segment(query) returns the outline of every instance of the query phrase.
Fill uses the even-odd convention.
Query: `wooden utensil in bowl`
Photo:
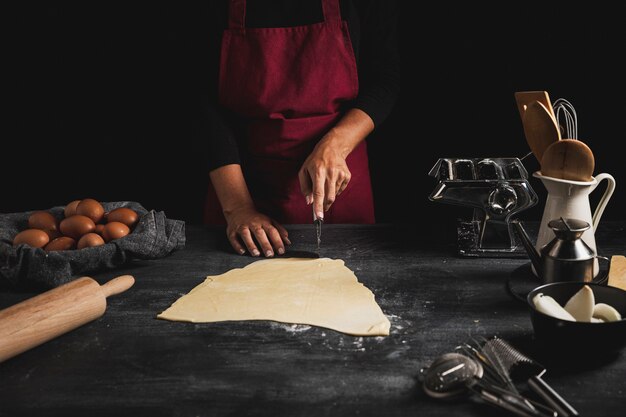
[[[534,101],[528,105],[523,115],[523,123],[525,135],[530,148],[537,159],[541,164],[545,150],[551,145],[561,139],[560,131],[554,117],[546,107],[540,101]]]
[[[574,139],[563,139],[548,146],[543,154],[541,161],[541,171],[543,175],[555,178],[577,181],[591,181],[595,166],[595,162],[593,154],[590,148],[584,142]]]

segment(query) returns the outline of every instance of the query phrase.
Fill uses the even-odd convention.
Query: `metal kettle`
[[[556,235],[554,239],[542,247],[540,251],[536,250],[519,220],[513,220],[512,224],[529,256],[536,273],[544,283],[567,281],[574,282],[591,282],[594,276],[594,265],[596,254],[581,238],[584,232],[590,228],[590,224],[585,221],[576,219],[567,219],[562,217],[558,219],[549,221],[548,226]]]

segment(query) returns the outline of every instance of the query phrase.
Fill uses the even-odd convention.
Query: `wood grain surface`
[[[356,338],[325,329],[259,321],[194,324],[156,320],[156,315],[210,274],[218,274],[257,260],[231,253],[221,229],[188,226],[188,248],[158,261],[137,261],[123,269],[92,275],[101,282],[125,273],[135,276],[136,284],[128,291],[110,299],[104,317],[0,364],[0,416],[114,416],[246,416],[503,416],[501,411],[472,400],[441,404],[423,395],[417,377],[419,368],[473,336],[502,336],[549,368],[544,379],[584,415],[623,416],[626,358],[624,354],[567,361],[555,359],[534,337],[526,306],[513,298],[505,291],[505,281],[516,274],[528,274],[526,259],[480,259],[460,258],[455,255],[455,242],[432,245],[433,237],[421,235],[419,231],[384,226],[324,226],[322,256],[345,259],[346,264],[373,293],[392,323],[390,337]],[[602,255],[622,254],[626,222],[603,222],[597,233],[598,247]],[[316,243],[312,225],[289,227],[293,250],[313,251]],[[0,294],[0,308],[5,308],[34,294],[4,292]]]

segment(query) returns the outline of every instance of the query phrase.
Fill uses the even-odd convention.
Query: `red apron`
[[[220,104],[242,117],[245,124],[245,136],[239,143],[245,179],[257,209],[282,223],[310,223],[312,219],[312,207],[307,205],[299,187],[298,171],[319,140],[342,116],[342,105],[356,97],[358,92],[358,79],[355,59],[346,22],[341,20],[339,0],[322,0],[324,22],[305,26],[281,28],[244,28],[246,0],[230,0],[229,28],[224,31],[221,50],[219,89]],[[374,223],[374,210],[367,155],[366,144],[364,140],[348,157],[346,161],[352,175],[349,185],[325,214],[325,223]],[[225,223],[215,191],[210,186],[205,213],[205,223]]]

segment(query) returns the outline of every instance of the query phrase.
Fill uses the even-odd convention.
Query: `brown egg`
[[[13,241],[13,245],[16,246],[22,244],[26,244],[32,247],[36,248],[40,248],[45,246],[49,241],[49,236],[44,231],[37,229],[28,229],[21,232],[16,235]]]
[[[105,226],[103,233],[104,241],[108,242],[112,240],[121,238],[129,234],[130,230],[129,227],[122,223],[118,222],[108,222]]]
[[[96,224],[95,229],[95,233],[99,234],[101,237],[103,234],[103,233],[105,225],[103,224]]]
[[[71,250],[74,249],[76,243],[74,239],[69,237],[63,236],[55,239],[46,245],[44,249],[48,252],[55,251]]]
[[[105,243],[102,237],[95,233],[88,233],[83,235],[78,242],[77,248],[82,249],[88,247],[93,247],[98,246],[106,244]]]
[[[97,201],[89,198],[81,200],[76,209],[76,214],[85,216],[90,218],[94,223],[98,223],[102,219],[104,215],[104,209],[102,205]]]
[[[66,205],[66,206],[64,210],[64,214],[66,218],[70,217],[76,214],[76,210],[78,205],[81,201],[82,200],[75,200]]]
[[[70,237],[77,240],[82,236],[87,233],[93,232],[95,229],[95,225],[93,221],[88,217],[81,215],[75,215],[61,221],[60,225],[60,229],[63,235]]]
[[[130,227],[134,226],[138,219],[138,214],[133,210],[125,207],[121,207],[110,211],[107,215],[107,222],[120,222]]]
[[[60,235],[56,218],[48,212],[44,211],[36,211],[29,217],[28,222],[29,228],[42,230],[48,234],[51,241]]]

